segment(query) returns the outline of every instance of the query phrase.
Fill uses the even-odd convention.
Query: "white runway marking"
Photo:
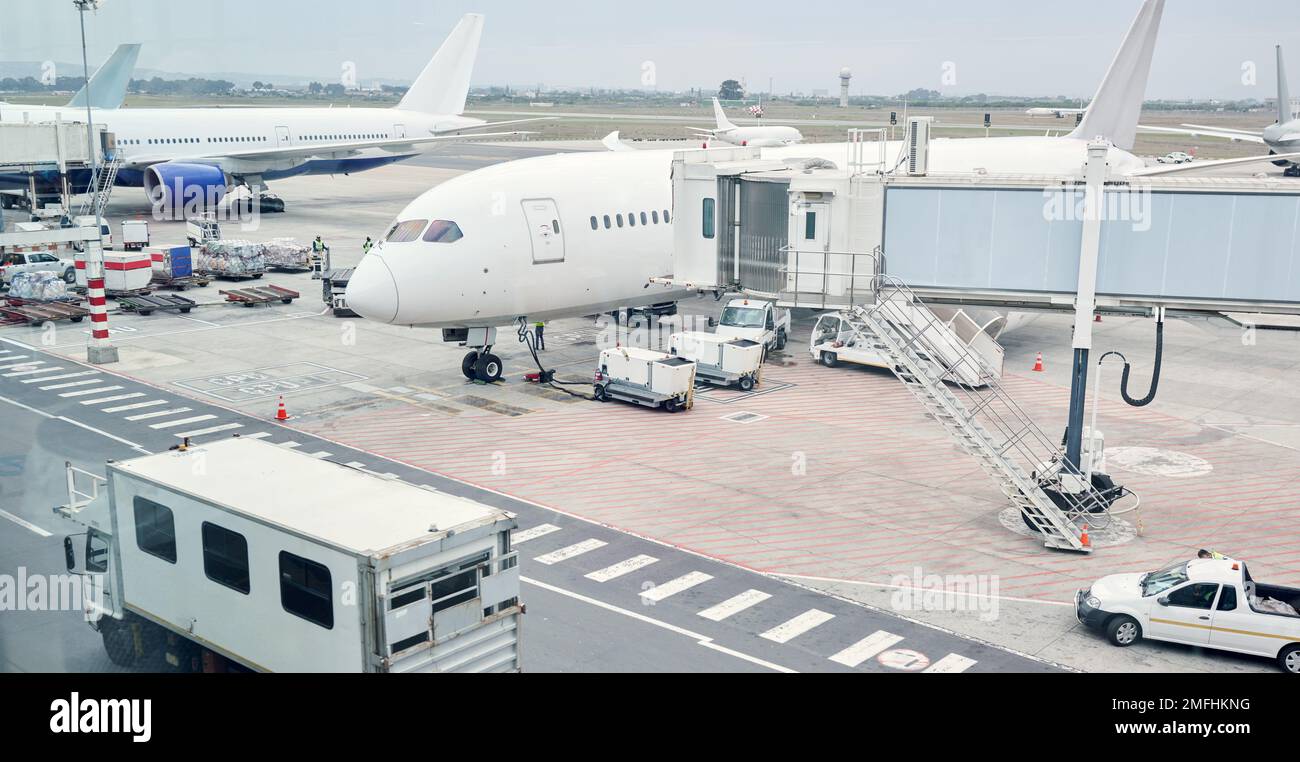
[[[750,589],[699,613],[701,617],[717,622],[723,621],[733,615],[769,599],[771,595],[760,591]]]
[[[44,538],[52,537],[52,533],[47,531],[42,528],[8,512],[0,510],[0,516]]]
[[[41,383],[51,381],[58,381],[75,378],[83,378],[89,376],[99,375],[99,371],[83,371],[85,372],[70,373],[58,376],[38,379],[30,379],[22,380],[21,383],[28,384]],[[41,390],[48,390],[50,387],[41,387]]]
[[[656,558],[645,555],[639,555],[600,570],[590,573],[584,576],[594,581],[603,583],[622,576],[657,562]]]
[[[102,409],[102,412],[112,414],[153,407],[169,404],[167,400],[155,400],[145,402],[107,408]]]
[[[122,386],[109,386],[94,389],[82,390],[60,393],[58,396],[62,398],[73,398],[105,393],[122,390]]]
[[[645,601],[658,602],[712,579],[711,575],[696,571],[690,573],[643,591],[640,595]]]
[[[926,673],[960,673],[965,671],[977,663],[977,661],[957,654],[950,654],[923,671]]]
[[[242,428],[244,425],[237,423],[232,423],[199,430],[176,434],[177,438],[184,438],[188,437],[193,438],[209,434],[212,434],[235,429]]]
[[[518,545],[560,530],[559,527],[549,524],[542,524],[521,531],[515,532],[512,537],[512,545]]]
[[[904,638],[885,631],[878,631],[830,657],[830,660],[842,664],[851,668],[855,668],[867,660],[891,648],[904,640]]]
[[[573,558],[605,546],[606,542],[596,539],[589,539],[535,558],[536,562],[546,565],[550,565]]]
[[[88,406],[91,405],[104,404],[132,399],[137,399],[145,396],[144,393],[135,392],[137,393],[131,393],[103,398],[81,401],[80,404]]]
[[[133,422],[158,418],[184,413],[191,412],[191,408],[184,407],[168,410],[130,416],[126,416],[125,420]]]
[[[150,425],[150,428],[157,430],[177,427],[209,420],[214,420],[217,416],[210,414],[205,414],[182,419],[155,424]]]
[[[765,639],[784,644],[834,618],[834,615],[816,609],[812,609],[759,635]]]

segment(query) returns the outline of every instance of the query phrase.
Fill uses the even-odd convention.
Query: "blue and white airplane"
[[[115,57],[91,81],[93,120],[116,136],[116,155],[122,162],[115,185],[144,188],[155,206],[171,211],[215,204],[232,188],[245,186],[260,198],[264,212],[283,209],[279,200],[266,194],[266,182],[306,174],[349,174],[379,167],[417,156],[422,148],[441,143],[521,134],[516,132],[462,134],[468,131],[534,121],[525,119],[494,123],[463,116],[473,68],[484,24],[484,16],[470,13],[462,18],[396,108],[201,108],[129,109],[107,104],[95,93],[101,73],[105,92],[111,94],[111,83],[128,78],[135,58]],[[0,121],[85,121],[85,100],[76,98],[66,107],[0,105]],[[27,175],[0,175],[0,188],[27,188]],[[69,179],[74,188],[86,187],[90,179],[84,172]],[[38,184],[55,185],[58,177],[37,177]]]

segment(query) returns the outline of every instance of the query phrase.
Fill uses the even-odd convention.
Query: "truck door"
[[[565,244],[557,206],[553,199],[529,199],[522,202],[526,223],[528,227],[532,249],[533,264],[542,264],[563,262],[565,258]]]
[[[1213,647],[1274,657],[1284,642],[1278,639],[1267,637],[1270,629],[1280,633],[1282,628],[1269,628],[1268,623],[1269,617],[1252,611],[1245,596],[1233,585],[1224,585],[1214,610],[1209,644]]]
[[[291,143],[290,132],[288,126],[277,126],[275,128],[277,140],[277,147],[288,147]]]
[[[1185,585],[1162,596],[1151,604],[1147,632],[1152,638],[1196,645],[1209,645],[1213,608],[1217,598],[1220,585],[1212,583],[1195,583]]]

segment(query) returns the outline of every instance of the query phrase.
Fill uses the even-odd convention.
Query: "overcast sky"
[[[835,1],[829,0],[659,0],[631,3],[620,0],[479,0],[475,2],[417,0],[107,0],[97,15],[87,15],[92,68],[120,42],[143,42],[139,67],[186,73],[237,72],[269,78],[287,75],[337,82],[346,61],[355,64],[358,79],[413,79],[463,12],[484,12],[488,22],[474,77],[475,85],[641,87],[644,62],[652,62],[661,89],[715,88],[724,77],[744,78],[752,91],[766,91],[771,77],[778,92],[836,90],[841,66],[854,70],[852,92],[891,95],[919,86],[951,93],[1091,96],[1140,5],[1140,0],[986,0]],[[1272,46],[1281,43],[1292,52],[1292,82],[1300,82],[1300,7],[1298,0],[1169,0],[1148,93],[1151,98],[1267,98],[1276,93]],[[0,0],[0,61],[80,61],[77,15],[70,0]],[[1258,64],[1258,84],[1243,85],[1243,64]],[[957,82],[945,86],[943,76],[948,62]]]

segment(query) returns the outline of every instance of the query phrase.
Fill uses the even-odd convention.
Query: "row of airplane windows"
[[[203,139],[187,137],[181,138],[123,139],[118,142],[124,145],[196,144],[205,142],[210,143],[268,143],[270,138],[262,137],[211,137]],[[379,140],[386,139],[387,135],[376,133],[364,134],[326,135],[310,135],[302,136],[299,140],[310,141],[353,140]]]
[[[626,224],[630,227],[637,227],[639,217],[641,226],[658,225],[661,221],[661,214],[658,210],[647,213],[643,211],[639,213],[628,213],[626,217]],[[610,215],[603,215],[603,226],[607,230],[615,226],[622,229],[625,225],[624,214],[615,214],[612,220]],[[593,231],[600,229],[601,220],[594,216],[590,216],[590,224]],[[669,211],[665,209],[662,213],[662,224],[669,224],[671,220]]]

